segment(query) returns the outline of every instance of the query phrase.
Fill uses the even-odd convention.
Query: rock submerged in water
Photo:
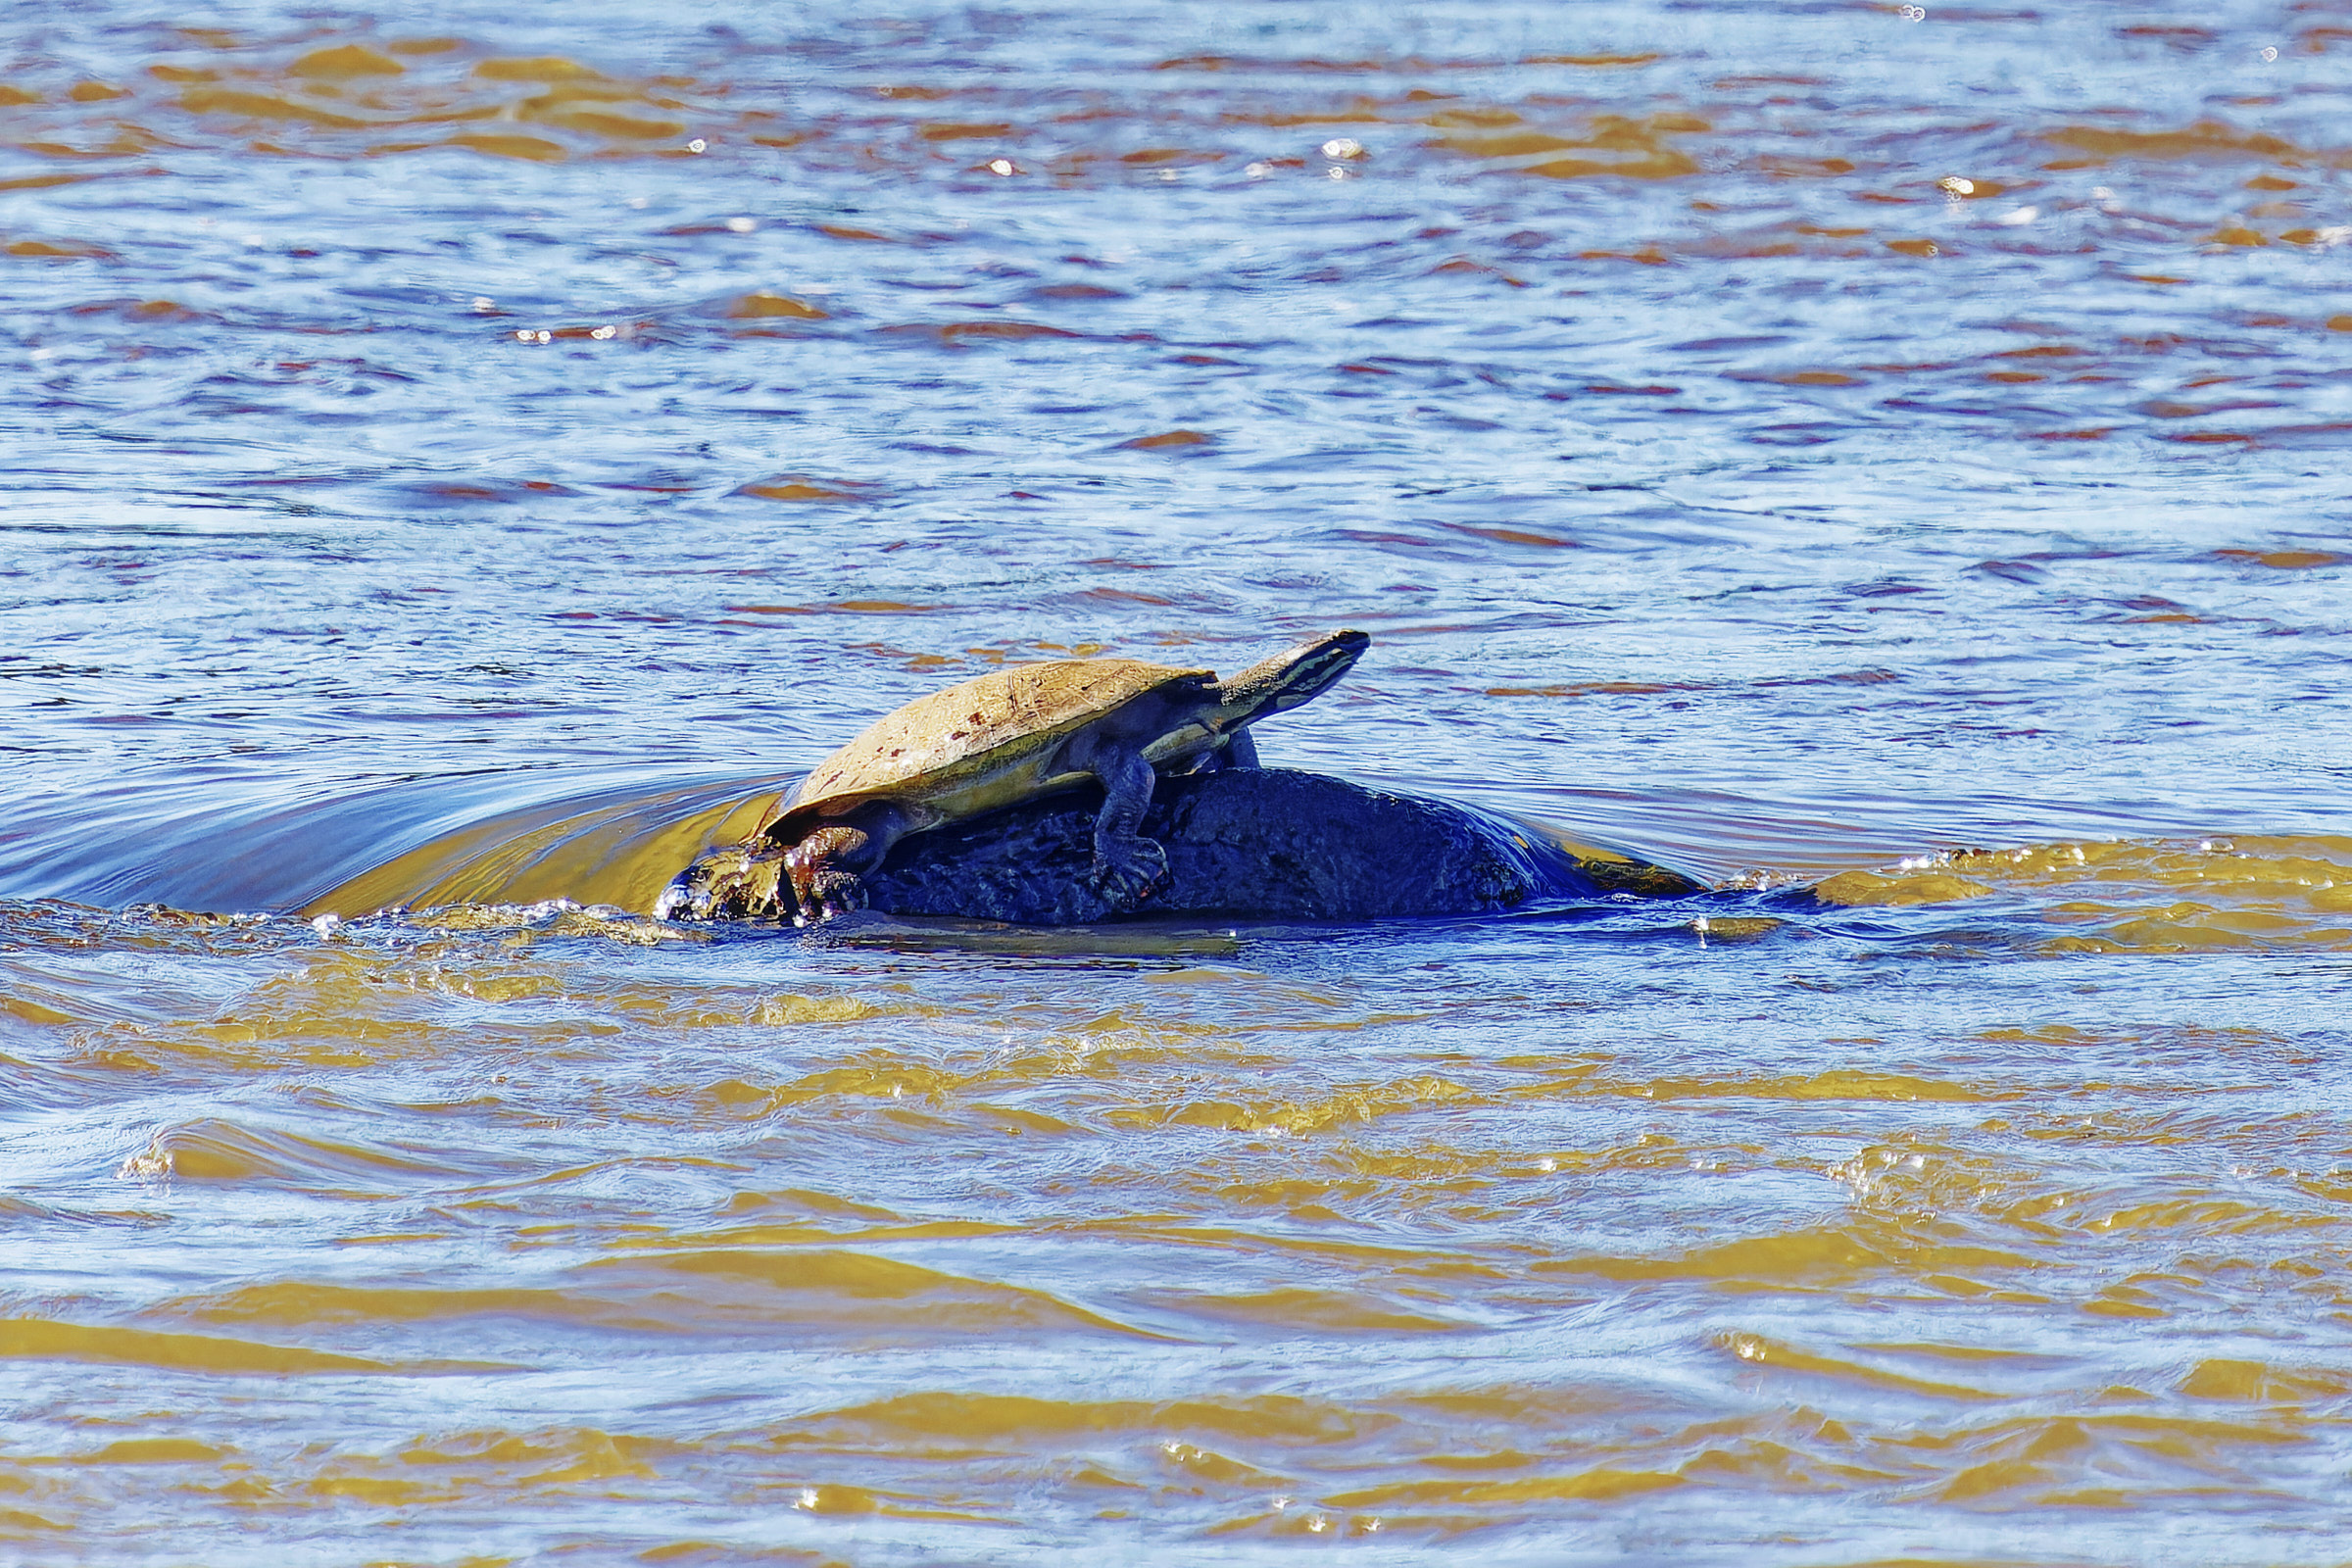
[[[1546,898],[1677,897],[1704,890],[1688,876],[1614,851],[1573,843],[1542,829],[1441,801],[1380,791],[1324,775],[1285,769],[1236,769],[1160,780],[1140,831],[1166,846],[1171,875],[1157,894],[1131,914],[1118,912],[1095,890],[1089,874],[1099,791],[1073,791],[906,838],[863,882],[869,907],[893,915],[961,917],[1043,927],[1194,916],[1339,921],[1491,912]],[[661,910],[669,917],[715,920],[789,920],[789,899],[777,903],[783,848],[755,843],[715,849],[693,863],[663,894]]]

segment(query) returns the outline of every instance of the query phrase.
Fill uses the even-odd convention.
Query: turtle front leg
[[[1135,750],[1103,749],[1091,758],[1088,765],[1103,785],[1106,798],[1094,827],[1093,876],[1101,892],[1117,910],[1130,910],[1155,893],[1169,875],[1169,860],[1163,845],[1137,832],[1141,821],[1150,807],[1156,778],[1154,768]]]
[[[864,904],[858,872],[867,865],[870,835],[853,826],[830,826],[808,834],[784,856],[784,867],[796,907],[794,924],[803,926],[843,915]]]
[[[1247,730],[1234,732],[1220,744],[1207,747],[1189,759],[1164,760],[1161,767],[1166,776],[1200,776],[1235,768],[1256,769],[1261,766],[1252,741]]]
[[[795,906],[794,923],[800,927],[841,916],[865,905],[861,874],[878,866],[906,826],[896,809],[878,802],[836,823],[820,827],[803,837],[783,858],[784,878],[790,886]]]

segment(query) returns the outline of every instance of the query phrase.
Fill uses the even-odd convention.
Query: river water
[[[929,6],[428,3],[398,16],[231,1],[181,26],[89,0],[10,12],[0,72],[0,1555],[28,1564],[1261,1562],[1328,1549],[1366,1562],[2334,1564],[2352,1528],[2352,712],[2341,695],[2352,620],[2352,11],[2333,1],[1899,8],[1868,4]],[[1049,934],[877,921],[716,938],[642,918],[666,875],[880,711],[1003,661],[1102,652],[1227,668],[1342,624],[1375,639],[1341,688],[1257,731],[1265,760],[1538,817],[1702,877],[1703,898],[1340,928],[1137,924]]]

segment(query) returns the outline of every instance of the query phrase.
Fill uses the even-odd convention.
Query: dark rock
[[[1123,916],[1097,893],[1089,874],[1099,791],[1073,791],[904,839],[863,882],[868,906],[891,914],[951,916],[1045,926],[1190,916],[1329,920],[1469,914],[1508,908],[1534,899],[1680,896],[1703,890],[1687,876],[1613,851],[1572,843],[1550,830],[1439,801],[1379,791],[1328,776],[1284,769],[1238,768],[1161,780],[1141,830],[1167,848],[1170,878],[1151,900]],[[704,919],[789,919],[789,895],[778,905],[777,885],[783,848],[754,843],[714,850],[690,866],[662,897],[664,913]]]

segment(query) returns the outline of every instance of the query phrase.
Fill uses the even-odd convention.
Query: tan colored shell
[[[859,801],[887,798],[913,803],[957,799],[959,816],[973,807],[1012,804],[1055,783],[1041,772],[1058,744],[1085,726],[1162,687],[1190,679],[1215,680],[1215,671],[1183,669],[1109,658],[1007,666],[918,699],[885,716],[825,760],[794,792],[784,815],[801,818],[837,815]]]

